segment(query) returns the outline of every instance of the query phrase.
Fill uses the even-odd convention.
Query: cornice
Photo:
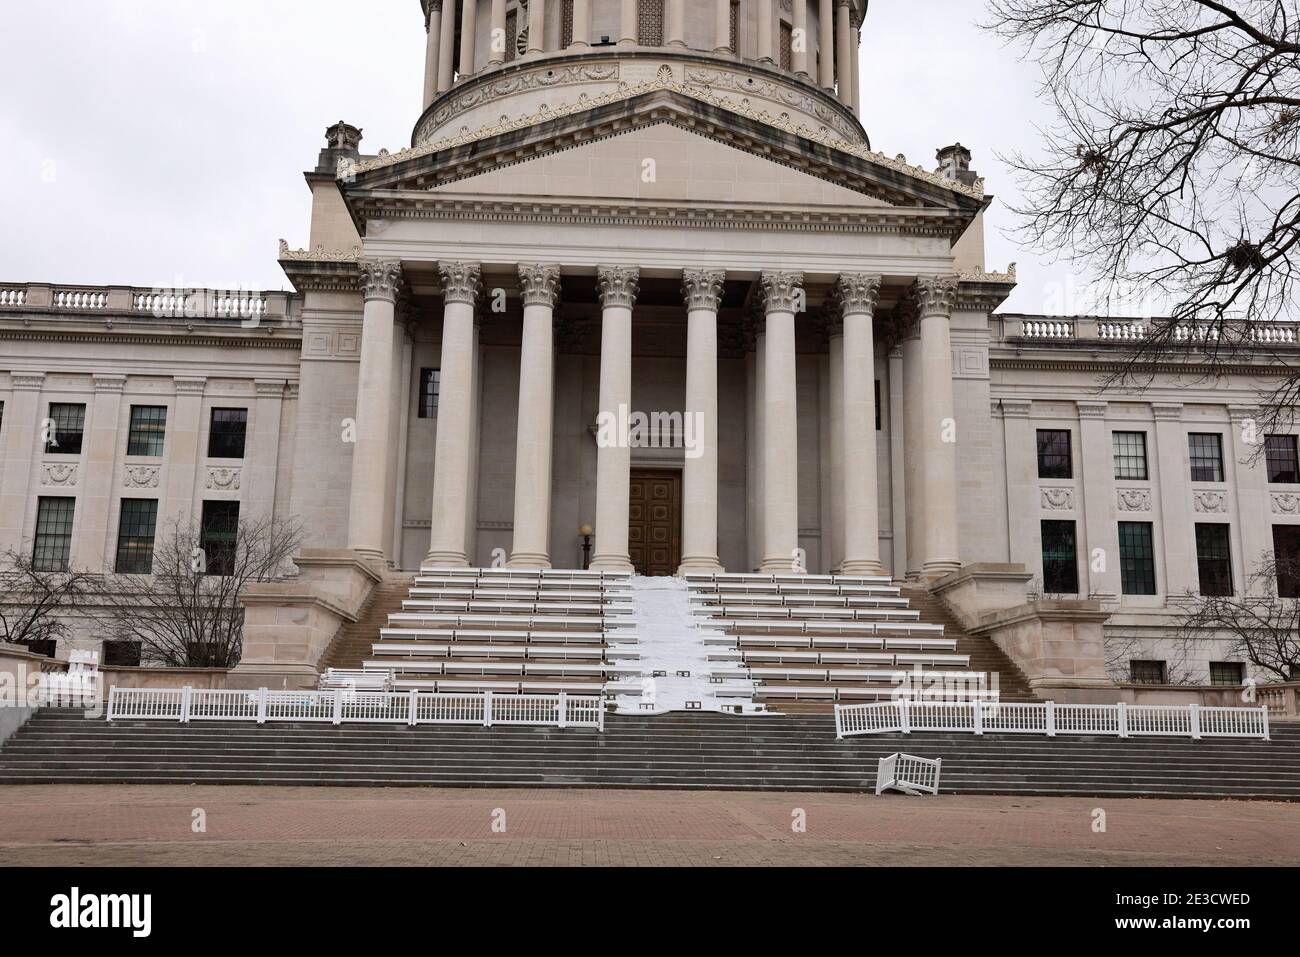
[[[296,328],[290,333],[276,333],[272,335],[246,336],[235,334],[224,336],[183,333],[164,335],[153,332],[134,333],[116,328],[112,331],[66,330],[27,328],[16,330],[0,328],[0,341],[14,341],[120,343],[155,346],[234,347],[247,348],[288,349],[300,350],[301,346],[301,330]]]
[[[1045,357],[998,356],[991,349],[989,362],[990,368],[1035,371],[1065,371],[1121,373],[1130,368],[1131,363],[1115,360],[1088,360],[1075,357],[1056,359]],[[1294,374],[1294,366],[1276,365],[1253,365],[1234,364],[1214,368],[1215,375],[1269,376],[1289,376]],[[1182,364],[1162,362],[1150,363],[1142,362],[1141,367],[1143,373],[1179,375],[1192,374],[1202,376],[1206,373],[1206,366],[1188,363]]]

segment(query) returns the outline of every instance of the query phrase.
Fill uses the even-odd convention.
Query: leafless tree
[[[142,659],[174,667],[233,668],[241,658],[244,614],[239,598],[249,584],[278,580],[286,575],[291,557],[298,551],[302,536],[300,524],[263,518],[240,519],[236,529],[224,529],[225,537],[215,541],[210,534],[207,543],[198,522],[170,526],[155,543],[151,575],[115,575],[105,580],[102,613],[110,638],[140,642]]]
[[[25,644],[31,642],[55,640],[65,637],[68,629],[62,615],[79,607],[93,587],[93,575],[73,570],[44,570],[39,567],[29,550],[9,550],[0,555],[0,642]]]
[[[1154,375],[1154,361],[1191,358],[1205,378],[1219,377],[1246,354],[1273,367],[1260,387],[1259,420],[1269,430],[1288,428],[1300,391],[1300,369],[1293,356],[1283,359],[1276,320],[1294,319],[1300,310],[1295,283],[1300,241],[1300,8],[1294,0],[989,0],[988,28],[1022,46],[1043,68],[1044,94],[1053,104],[1058,122],[1042,132],[1045,157],[1007,156],[1018,175],[1024,198],[1016,209],[1026,245],[1067,255],[1096,274],[1108,301],[1122,295],[1167,304],[1171,321],[1147,325],[1146,337],[1129,342],[1117,381],[1140,388]]]
[[[1279,597],[1278,582],[1300,581],[1300,562],[1265,555],[1255,567],[1241,593],[1224,596],[1204,596],[1190,592],[1178,600],[1181,607],[1178,635],[1184,648],[1193,648],[1211,638],[1229,637],[1232,643],[1232,654],[1249,662],[1259,671],[1279,681],[1291,681],[1300,670],[1300,598]]]

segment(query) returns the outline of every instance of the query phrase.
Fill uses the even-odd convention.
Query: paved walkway
[[[1300,805],[1279,803],[1051,798],[958,797],[914,798],[833,794],[609,791],[90,786],[0,787],[0,865],[382,865],[675,865],[698,866],[793,865],[1300,865]],[[1093,831],[1098,812],[1105,813],[1105,832]]]

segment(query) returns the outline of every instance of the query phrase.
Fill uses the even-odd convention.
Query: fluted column
[[[851,29],[850,0],[837,0],[835,29],[836,33],[836,67],[838,90],[838,97],[843,104],[851,105],[852,71],[850,51],[851,47],[850,36]]]
[[[789,572],[797,568],[798,530],[798,449],[795,316],[803,301],[803,274],[798,272],[766,271],[761,276],[766,316],[766,329],[764,394],[764,548],[762,570],[766,572]]]
[[[582,49],[590,46],[591,32],[591,0],[574,0],[572,38],[570,49]]]
[[[462,0],[461,39],[459,69],[462,78],[470,77],[476,72],[476,53],[475,44],[476,34],[477,0]]]
[[[818,83],[821,87],[829,91],[834,90],[835,80],[835,61],[834,16],[833,0],[819,0],[819,38],[818,47],[820,55]]]
[[[431,545],[426,563],[437,566],[464,566],[468,564],[467,545],[470,470],[473,442],[473,399],[475,372],[475,311],[481,292],[481,270],[479,264],[444,260],[439,265],[445,305],[442,336],[441,379],[435,450]]]
[[[697,446],[686,450],[684,469],[682,549],[681,571],[721,571],[718,552],[718,369],[717,318],[725,281],[723,271],[687,270],[684,277],[683,293],[688,311],[688,330],[686,416],[693,422]]]
[[[843,320],[844,460],[844,559],[841,568],[846,575],[879,575],[884,573],[879,551],[879,515],[873,319],[879,296],[881,281],[879,276],[858,273],[841,275],[836,286],[836,299],[841,308]]]
[[[488,66],[502,66],[506,61],[508,40],[507,31],[507,0],[492,0],[491,15],[491,32],[489,40],[489,53]]]
[[[757,0],[759,14],[758,35],[759,59],[772,63],[776,63],[776,51],[774,41],[774,23],[775,19],[774,0]]]
[[[437,93],[441,94],[451,89],[454,81],[456,58],[454,46],[456,23],[456,0],[443,0],[443,9],[440,21],[437,81]]]
[[[530,55],[543,53],[545,49],[545,0],[530,0],[529,6],[528,31],[528,46],[527,53]]]
[[[950,327],[951,314],[959,284],[955,277],[935,277],[918,280],[916,287],[920,315],[922,394],[922,447],[924,451],[925,525],[926,558],[922,573],[928,578],[938,578],[960,568],[957,532],[956,475],[956,431]]]
[[[739,53],[731,49],[731,0],[715,0],[715,52],[724,53],[728,52]]]
[[[391,260],[362,262],[365,302],[356,407],[349,520],[349,547],[372,559],[382,561],[384,557],[387,468],[391,418],[393,414],[391,380],[396,304],[402,281],[401,263]]]
[[[549,568],[554,402],[554,355],[553,316],[560,289],[560,269],[558,265],[520,264],[519,275],[524,307],[518,416],[513,547],[509,567],[532,568]]]
[[[597,570],[632,571],[629,553],[630,491],[630,469],[631,455],[627,425],[631,409],[632,312],[639,290],[639,270],[634,267],[599,267],[598,283],[602,307],[601,369],[600,373],[597,474],[597,516],[592,568]]]
[[[805,77],[809,76],[809,63],[811,44],[808,34],[808,0],[792,0],[792,67],[794,72]]]
[[[620,36],[617,42],[617,46],[635,46],[638,42],[638,0],[622,0],[620,20]]]
[[[436,97],[438,90],[439,58],[441,40],[442,0],[429,0],[426,22],[426,62],[423,103],[426,110]]]

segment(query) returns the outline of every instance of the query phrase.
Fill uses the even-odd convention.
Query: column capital
[[[402,264],[396,260],[362,260],[360,264],[363,292],[366,301],[383,300],[396,303],[402,282]]]
[[[1032,400],[1021,398],[1004,398],[1000,400],[1003,417],[1024,418],[1028,418],[1031,410]]]
[[[1230,421],[1235,424],[1239,424],[1259,417],[1260,411],[1258,408],[1251,406],[1231,405],[1227,407]]]
[[[126,381],[126,375],[103,375],[97,374],[92,377],[94,392],[99,393],[123,393]]]
[[[41,391],[46,377],[44,373],[14,373],[11,377],[12,387],[15,392],[28,391]]]
[[[286,387],[286,381],[281,379],[256,379],[254,383],[256,395],[260,398],[284,398]]]
[[[202,396],[205,392],[207,380],[205,377],[178,377],[174,379],[174,387],[177,395],[191,395]]]
[[[617,307],[634,308],[639,292],[639,278],[640,272],[638,267],[618,266],[599,266],[597,272],[599,294],[603,308]]]
[[[559,265],[550,264],[519,263],[518,270],[522,298],[524,306],[539,305],[554,309],[559,300],[561,288],[561,273]]]
[[[763,299],[766,314],[779,313],[798,313],[803,302],[804,293],[803,286],[804,277],[802,272],[771,270],[764,270],[761,276],[760,281],[763,292]]]
[[[461,261],[442,260],[438,264],[439,273],[445,304],[462,303],[473,306],[477,304],[482,294],[481,264]]]
[[[425,20],[426,32],[429,32],[431,28],[431,20],[434,15],[442,13],[443,0],[425,0]]]
[[[860,314],[873,315],[878,305],[882,280],[882,276],[864,273],[844,273],[838,277],[834,290],[834,299],[842,316]]]
[[[1151,405],[1154,417],[1158,421],[1181,421],[1183,410],[1183,403],[1169,403],[1153,402]]]
[[[682,290],[685,304],[688,310],[708,310],[716,313],[720,307],[725,281],[725,271],[713,270],[687,269],[684,273]]]
[[[1077,400],[1076,405],[1077,413],[1080,419],[1090,418],[1101,419],[1105,418],[1109,403],[1103,400]]]
[[[959,285],[957,276],[918,277],[914,286],[914,292],[921,317],[939,315],[950,316],[956,301]]]

